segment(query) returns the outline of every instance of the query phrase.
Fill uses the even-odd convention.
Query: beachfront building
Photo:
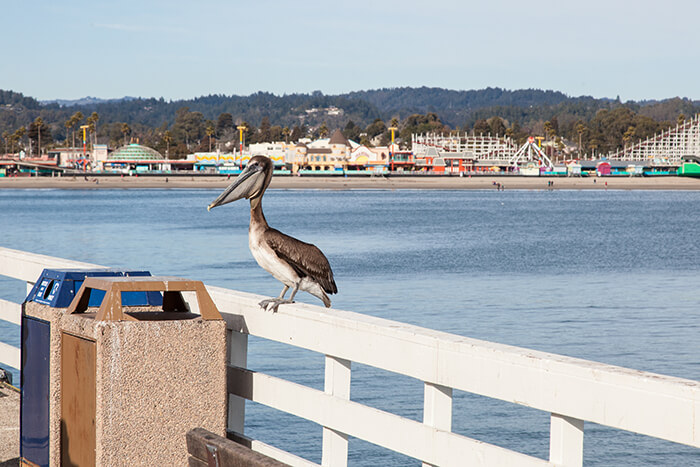
[[[582,160],[578,162],[579,170],[580,174],[586,174],[590,176],[640,176],[644,174],[644,170],[648,167],[638,162],[606,160],[596,159],[598,160]]]
[[[197,172],[230,174],[240,170],[241,163],[241,159],[239,155],[235,153],[224,153],[218,151],[214,152],[199,152],[187,155],[187,160],[194,163],[194,170]]]
[[[48,150],[48,157],[56,161],[57,165],[65,168],[82,169],[86,167],[88,168],[92,167],[91,158],[91,151],[86,148],[85,154],[82,147],[59,147]]]
[[[98,167],[106,161],[109,155],[109,149],[107,144],[93,144],[91,152],[92,160],[96,167]]]
[[[277,142],[272,142],[270,143],[265,142],[261,143],[249,144],[249,153],[250,157],[258,155],[264,155],[269,157],[273,162],[275,167],[278,168],[282,167],[293,159],[295,147],[295,143]]]
[[[5,157],[0,157],[0,177],[18,176],[25,175],[60,175],[64,168],[59,167],[56,159],[49,156],[45,156],[38,158],[21,157],[18,155],[5,155]]]
[[[412,152],[410,151],[402,151],[394,150],[390,152],[390,160],[389,165],[391,171],[403,172],[408,171],[414,171],[416,168],[416,162]]]
[[[337,128],[329,138],[322,138],[314,141],[304,138],[295,143],[277,142],[251,144],[241,159],[245,165],[251,156],[264,155],[270,157],[278,169],[284,166],[294,173],[313,172],[330,172],[354,170],[359,171],[370,171],[384,170],[388,167],[390,156],[389,147],[368,147],[347,139]],[[205,164],[203,156],[196,159],[199,168]],[[210,159],[216,159],[213,154]]]
[[[321,171],[346,170],[349,162],[353,146],[340,130],[337,128],[329,139],[321,139],[313,142],[307,146],[307,156],[306,165],[313,171]]]
[[[308,170],[317,172],[322,171],[327,171],[346,170],[350,161],[352,150],[360,145],[350,141],[337,129],[330,138],[325,138],[310,142],[300,142],[294,148],[291,159],[292,163],[292,171],[296,173],[302,170]]]
[[[166,159],[157,151],[151,148],[137,144],[130,144],[119,148],[109,155],[106,160],[102,163],[100,169],[105,171],[112,172],[128,173],[167,172],[183,170],[194,170],[194,162],[190,160],[178,160]]]
[[[348,170],[381,172],[385,171],[389,163],[389,152],[388,147],[368,147],[364,145],[357,145],[351,152],[348,164]]]
[[[357,147],[358,146],[355,142],[354,146],[342,133],[339,129],[336,129],[329,141],[328,145],[331,150],[331,154],[335,156],[340,160],[348,161],[353,146]]]
[[[83,148],[69,148],[63,147],[48,150],[39,157],[32,156],[22,151],[16,154],[6,154],[0,157],[0,176],[45,175],[59,175],[68,169],[91,170],[90,157],[90,152],[86,152],[84,157],[83,152]]]
[[[292,151],[291,160],[290,160],[293,173],[299,173],[299,171],[305,167],[306,163],[306,156],[308,151],[308,147],[305,142],[299,141],[295,145]]]
[[[570,176],[581,176],[582,170],[582,166],[579,161],[571,161],[566,165],[567,169],[567,175]]]
[[[309,147],[307,150],[306,159],[306,167],[312,171],[331,171],[335,169],[336,165],[331,157],[331,152],[330,148]],[[340,162],[339,168],[342,169],[342,161],[338,161]]]
[[[54,164],[60,167],[71,169],[84,170],[92,170],[102,166],[107,159],[109,154],[109,150],[107,144],[96,144],[85,148],[79,147],[59,147],[51,149],[47,151],[47,158]]]
[[[434,147],[430,147],[424,153],[419,156],[415,156],[414,163],[415,170],[425,172],[432,172],[438,174],[442,174],[472,172],[501,171],[500,167],[494,165],[492,161],[486,160],[477,162],[473,154],[468,152],[458,152],[440,151]]]

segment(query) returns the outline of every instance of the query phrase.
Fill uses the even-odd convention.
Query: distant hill
[[[105,99],[87,96],[82,98],[71,100],[59,99],[38,101],[43,105],[54,104],[64,107],[85,106],[89,106],[99,104],[120,102],[138,99],[135,97],[126,96],[121,98]]]
[[[560,92],[532,89],[511,91],[498,88],[488,88],[480,90],[460,91],[426,87],[414,88],[405,87],[353,92],[345,95],[346,97],[367,102],[375,106],[386,117],[390,115],[402,118],[414,113],[421,113],[434,112],[443,117],[443,121],[449,121],[454,125],[461,125],[474,110],[493,107],[511,107],[526,108],[534,106],[551,106],[577,99],[571,98]]]
[[[351,92],[337,95],[326,95],[318,91],[308,94],[275,95],[267,92],[259,92],[246,96],[208,95],[190,99],[171,101],[160,98],[143,98],[127,97],[112,99],[89,97],[72,100],[55,99],[41,102],[17,92],[0,90],[0,133],[12,133],[22,126],[27,126],[40,116],[50,129],[50,137],[55,141],[63,141],[71,134],[65,123],[78,111],[85,117],[96,111],[99,116],[98,135],[114,145],[126,139],[122,131],[124,123],[129,126],[128,135],[153,144],[163,144],[162,136],[166,130],[172,130],[174,137],[173,143],[191,145],[192,141],[201,142],[207,125],[215,125],[220,117],[229,114],[228,120],[234,123],[247,122],[252,133],[245,140],[251,141],[262,124],[277,128],[277,138],[284,127],[304,131],[317,129],[324,124],[331,131],[336,128],[349,129],[359,134],[377,119],[387,123],[396,117],[401,123],[411,121],[415,123],[409,130],[428,128],[471,130],[476,127],[488,129],[494,117],[503,119],[489,128],[509,129],[519,139],[528,134],[544,134],[544,124],[549,121],[555,134],[569,141],[601,151],[619,147],[625,133],[635,138],[645,137],[685,116],[691,116],[700,112],[700,102],[682,98],[637,102],[587,96],[572,97],[558,91],[534,89],[512,90],[489,88],[478,90],[454,90],[425,87],[402,87]],[[217,128],[217,138],[228,141],[237,136],[237,132],[229,132],[224,139]],[[427,126],[420,127],[418,115],[426,115]],[[580,136],[577,129],[582,124],[591,130]],[[600,113],[607,110],[611,115]],[[637,129],[630,133],[630,127]]]
[[[173,125],[177,108],[188,107],[190,111],[201,112],[204,119],[215,120],[222,113],[230,113],[237,120],[259,125],[264,117],[268,117],[272,125],[291,126],[302,123],[308,126],[317,126],[324,122],[330,127],[342,127],[349,121],[364,127],[377,118],[387,121],[395,117],[402,120],[412,114],[436,113],[450,128],[471,127],[476,120],[497,115],[511,122],[526,126],[532,121],[547,120],[558,115],[568,119],[591,119],[598,110],[622,104],[612,99],[586,96],[571,97],[557,91],[536,89],[510,90],[496,88],[462,91],[424,87],[417,88],[403,87],[351,92],[338,95],[325,95],[319,92],[278,96],[270,93],[260,92],[246,96],[208,95],[185,100],[167,101],[163,99],[127,97],[108,99],[92,97],[70,100],[57,99],[41,101],[10,91],[0,91],[0,109],[14,109],[17,118],[7,119],[0,112],[0,128],[18,124],[26,125],[40,114],[49,116],[47,120],[59,126],[75,112],[80,111],[85,115],[98,111],[101,123],[126,122],[132,125],[160,126],[165,122]],[[700,102],[675,98],[661,101],[628,102],[624,104],[657,120],[672,120],[680,111],[690,115],[700,107]]]

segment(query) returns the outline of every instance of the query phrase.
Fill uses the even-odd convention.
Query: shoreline
[[[700,178],[671,176],[659,177],[537,177],[515,176],[436,177],[432,176],[356,177],[277,176],[272,179],[270,189],[312,189],[335,190],[371,189],[386,190],[406,189],[429,190],[496,190],[496,184],[500,183],[505,190],[591,190],[700,190]],[[176,189],[199,188],[222,189],[228,186],[234,179],[220,176],[144,176],[116,177],[112,176],[19,177],[0,178],[0,189]]]

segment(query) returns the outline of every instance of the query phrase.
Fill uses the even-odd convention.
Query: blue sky
[[[0,24],[3,45],[0,60],[0,87],[42,99],[71,99],[87,96],[106,98],[132,96],[180,99],[210,94],[247,95],[261,90],[278,94],[319,91],[329,94],[386,87],[430,86],[461,90],[500,87],[508,89],[536,88],[557,90],[572,96],[621,97],[622,101],[676,97],[700,98],[700,32],[697,27],[700,2],[672,0],[660,1],[513,1],[509,0],[469,1],[433,0],[428,2],[360,0],[350,2],[253,0],[248,2],[215,0],[189,1],[37,1],[29,2],[3,2]]]

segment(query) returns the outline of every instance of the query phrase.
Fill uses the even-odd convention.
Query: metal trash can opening
[[[57,375],[60,370],[60,341],[59,322],[82,285],[86,277],[110,277],[151,276],[147,270],[97,269],[44,269],[22,305],[21,334],[22,360],[21,364],[20,443],[20,455],[23,460],[39,466],[57,465],[60,427],[60,417],[58,393],[59,379],[51,378],[52,372]],[[162,296],[157,292],[134,292],[124,298],[127,303],[145,306],[162,306]],[[90,306],[99,306],[105,293],[97,291],[90,298]]]
[[[187,453],[184,441],[187,432],[195,425],[225,436],[227,412],[226,365],[226,326],[202,282],[170,277],[88,277],[60,322],[61,346],[61,459],[74,465],[137,465],[147,459],[150,465],[187,465]],[[157,311],[152,307],[127,306],[122,301],[122,293],[137,292],[162,292],[162,306]],[[197,298],[199,314],[191,313],[181,292],[193,292]],[[89,307],[89,297],[94,289],[106,292],[98,309]]]

